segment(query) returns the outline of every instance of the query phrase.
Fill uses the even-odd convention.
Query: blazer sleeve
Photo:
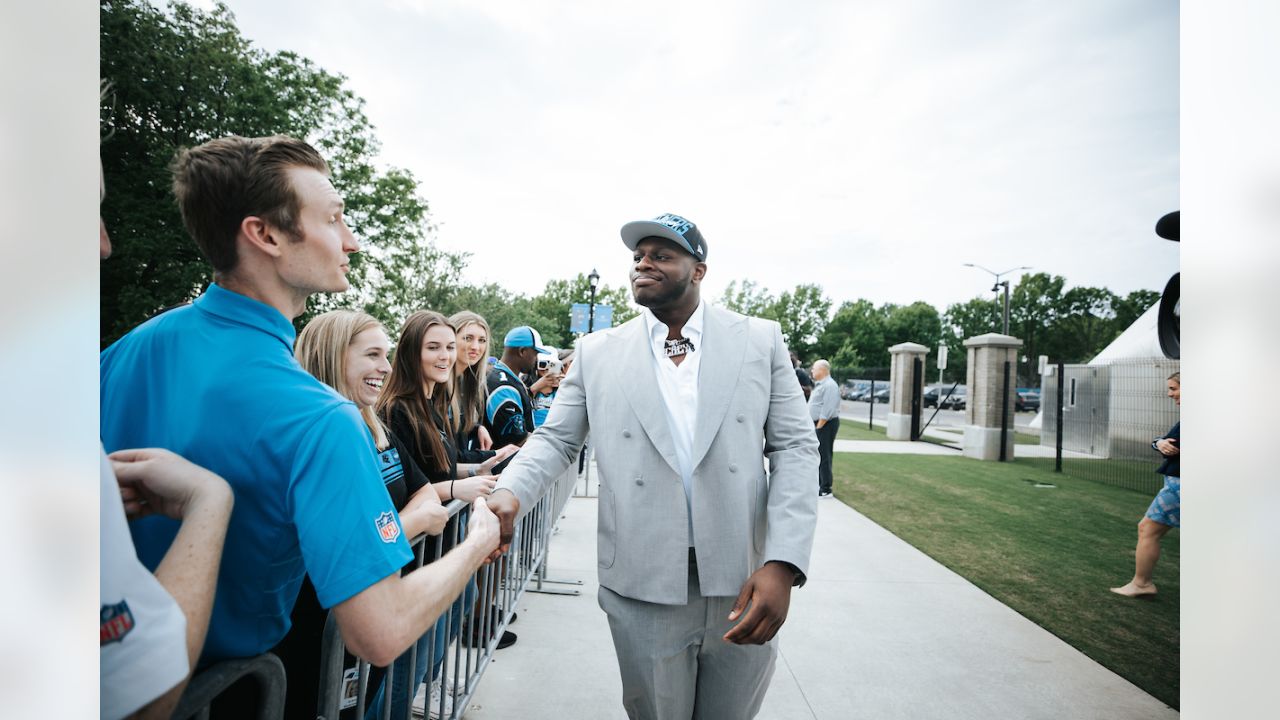
[[[767,504],[767,528],[763,560],[788,562],[801,572],[795,584],[803,585],[806,579],[816,524],[817,507],[818,441],[808,410],[789,358],[789,354],[778,323],[770,321],[772,332],[772,370],[769,409],[765,424],[765,451],[770,473]]]
[[[519,501],[521,517],[532,508],[552,484],[576,459],[585,441],[589,427],[584,379],[588,357],[583,351],[588,342],[579,342],[575,355],[575,360],[562,383],[544,424],[531,434],[505,470],[501,473],[495,490],[508,490],[514,493]]]

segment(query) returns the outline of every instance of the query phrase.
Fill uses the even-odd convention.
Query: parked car
[[[933,387],[925,390],[922,396],[922,406],[926,408],[930,407],[934,407],[937,405],[940,392],[939,388]]]
[[[949,397],[943,392],[943,399],[941,405],[943,409],[961,410],[965,409],[966,405],[967,387],[964,385],[958,385]]]
[[[1016,395],[1015,402],[1015,410],[1021,412],[1034,412],[1039,411],[1041,403],[1041,399],[1039,391],[1035,390],[1019,390]]]
[[[845,400],[853,400],[858,391],[865,387],[869,387],[869,383],[856,381],[851,379],[845,381],[840,388],[840,397]]]
[[[871,400],[872,403],[885,403],[889,402],[890,390],[889,384],[886,383],[882,386],[877,383],[877,388]]]

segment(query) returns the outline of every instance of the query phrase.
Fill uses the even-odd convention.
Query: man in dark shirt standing
[[[806,403],[810,398],[814,386],[814,380],[806,370],[801,365],[800,360],[796,352],[790,351],[790,359],[796,373],[797,379],[801,387]]]
[[[521,379],[520,374],[531,374],[536,370],[537,355],[551,353],[542,344],[539,332],[528,326],[518,326],[507,333],[504,340],[504,349],[501,359],[494,364],[487,377],[489,395],[486,405],[486,419],[495,450],[508,445],[522,445],[534,428],[533,403],[527,388]]]

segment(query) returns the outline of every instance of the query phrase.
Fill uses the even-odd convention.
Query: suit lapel
[[[747,318],[729,314],[709,305],[704,310],[703,347],[699,370],[698,405],[693,444],[692,467],[696,468],[706,454],[728,411],[746,354]]]
[[[638,317],[624,333],[620,333],[615,368],[616,380],[644,431],[657,450],[678,475],[679,470],[667,412],[657,378],[652,351],[643,317]],[[611,358],[605,358],[604,362],[611,362]]]

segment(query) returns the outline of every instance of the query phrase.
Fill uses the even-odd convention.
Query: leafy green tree
[[[1011,292],[1010,309],[1010,333],[1024,342],[1021,354],[1028,358],[1028,363],[1019,363],[1018,386],[1023,387],[1040,385],[1036,376],[1038,355],[1049,354],[1049,348],[1053,345],[1054,329],[1059,320],[1065,277],[1043,273],[1024,275]]]
[[[100,150],[108,193],[100,211],[113,236],[114,258],[101,266],[101,341],[106,345],[161,308],[195,298],[211,280],[211,270],[184,229],[170,187],[169,165],[179,149],[232,134],[250,137],[285,134],[310,141],[330,163],[334,185],[345,198],[348,221],[365,250],[351,258],[352,293],[314,297],[305,316],[340,305],[364,307],[394,328],[411,309],[441,305],[455,290],[465,258],[438,251],[429,240],[428,209],[411,174],[401,169],[377,170],[372,163],[379,144],[364,111],[364,101],[345,87],[346,80],[293,53],[266,53],[242,36],[229,9],[220,3],[207,12],[173,1],[164,10],[142,0],[101,0],[100,5],[100,72],[112,86],[99,111],[104,139]]]
[[[877,308],[868,300],[860,299],[856,301],[842,303],[825,327],[816,348],[816,355],[828,359],[836,368],[888,367],[887,346],[885,339],[885,312]]]
[[[1057,345],[1057,356],[1066,362],[1086,362],[1099,352],[1119,334],[1120,330],[1115,327],[1113,305],[1116,295],[1105,288],[1077,287],[1066,291],[1063,295],[1058,320],[1053,326],[1053,339]]]
[[[826,326],[832,302],[824,296],[820,287],[812,284],[800,284],[792,291],[786,291],[779,295],[764,316],[776,320],[780,323],[783,335],[790,349],[806,360],[810,359]]]
[[[1131,292],[1122,298],[1118,296],[1114,298],[1112,305],[1115,313],[1114,323],[1119,333],[1127,329],[1144,313],[1161,300],[1161,293],[1154,290],[1139,289]]]
[[[949,381],[964,381],[967,365],[967,350],[963,345],[963,340],[1002,329],[1002,310],[987,298],[976,297],[965,302],[953,304],[948,307],[944,315],[945,337],[948,350],[948,366],[944,373],[944,378]]]
[[[515,321],[508,325],[491,325],[497,334],[500,329],[502,334],[515,325],[526,324],[538,330],[544,342],[561,349],[572,347],[578,335],[570,331],[571,319],[571,306],[576,303],[588,303],[591,298],[589,280],[585,274],[579,273],[574,279],[551,279],[540,294],[531,298],[517,298],[513,300],[511,317]],[[614,327],[636,316],[639,310],[631,303],[630,293],[627,289],[601,285],[597,288],[596,299],[597,308],[602,305],[612,306]]]
[[[773,320],[770,314],[776,302],[776,298],[769,293],[767,289],[750,280],[732,280],[726,288],[719,302],[722,307],[746,315],[756,317],[768,317]]]

